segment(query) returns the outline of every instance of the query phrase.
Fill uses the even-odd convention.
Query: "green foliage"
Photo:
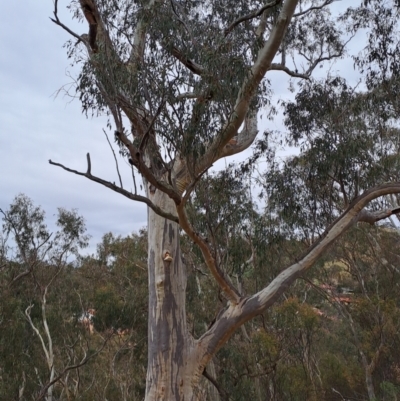
[[[238,331],[213,360],[215,377],[230,399],[236,401],[269,397],[278,400],[328,400],[365,394],[365,373],[360,358],[360,350],[370,363],[379,348],[379,355],[373,374],[376,394],[383,399],[395,399],[400,381],[400,360],[393,349],[400,346],[400,305],[397,288],[400,277],[396,269],[398,256],[395,250],[399,237],[396,231],[380,228],[356,227],[337,244],[308,278],[315,286],[300,282],[288,292],[288,296],[264,314]],[[75,260],[75,267],[65,264],[49,287],[46,306],[46,315],[54,346],[57,371],[61,371],[73,361],[77,363],[86,354],[94,356],[86,364],[69,374],[69,378],[80,377],[80,389],[75,399],[89,400],[101,393],[110,399],[124,396],[128,400],[142,399],[145,387],[147,316],[146,231],[123,238],[105,234],[96,255]],[[7,261],[7,268],[1,271],[0,322],[1,397],[8,400],[25,382],[24,394],[37,394],[40,389],[38,377],[45,383],[48,372],[41,344],[24,316],[26,307],[33,302],[30,317],[42,333],[41,293],[33,278],[46,285],[52,277],[50,262],[35,266],[34,275],[28,274],[9,285],[15,277],[9,269],[21,269],[19,259]],[[297,252],[304,247],[296,241],[277,241],[269,231],[261,231],[263,220],[246,200],[246,189],[237,183],[230,194],[234,214],[222,207],[210,206],[211,219],[206,222],[207,214],[200,215],[199,227],[229,239],[228,245],[232,247],[224,260],[227,266],[238,266],[231,271],[241,277],[243,288],[256,289],[259,284],[269,280],[275,273],[261,268],[267,263],[282,263],[284,259],[277,252],[285,246],[289,261],[291,252]],[[183,237],[182,247],[189,270],[188,299],[189,326],[196,336],[201,334],[223,304],[218,299],[215,284],[202,270],[198,255]],[[351,288],[353,303],[347,306],[335,302],[328,293],[313,290],[325,283],[332,283],[338,295]],[[72,397],[74,387],[65,377],[55,385],[54,392],[62,401],[68,392]],[[80,320],[82,313],[91,308],[95,310],[94,333],[90,334]],[[249,242],[264,241],[263,236],[272,240],[268,246],[259,247],[254,262],[245,263],[251,254]],[[218,190],[222,177],[210,177],[207,192]],[[25,221],[25,227],[45,227],[44,220]],[[34,216],[45,216],[29,203]],[[70,239],[67,229],[58,238]],[[239,229],[235,207],[243,222]],[[67,241],[58,241],[62,253]],[[76,239],[85,232],[74,229]],[[357,338],[351,330],[349,316],[352,320]]]

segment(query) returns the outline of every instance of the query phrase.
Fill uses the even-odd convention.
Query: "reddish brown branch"
[[[229,395],[218,383],[214,377],[212,377],[204,368],[203,375],[204,377],[211,382],[218,392],[221,398],[221,400],[228,401],[229,401]]]
[[[209,246],[201,236],[195,232],[187,217],[185,209],[185,203],[183,202],[179,205],[177,205],[177,210],[180,226],[185,232],[201,250],[204,260],[211,273],[226,296],[234,305],[238,304],[240,300],[240,295],[230,280],[218,266]]]
[[[89,25],[89,44],[93,52],[96,53],[98,50],[98,46],[96,42],[98,26],[98,22],[95,13],[95,4],[90,0],[80,0],[81,7],[84,15]]]

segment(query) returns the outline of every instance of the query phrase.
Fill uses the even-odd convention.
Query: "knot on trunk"
[[[166,250],[165,252],[164,250],[163,256],[163,260],[167,262],[170,262],[174,259],[173,258],[168,250]]]

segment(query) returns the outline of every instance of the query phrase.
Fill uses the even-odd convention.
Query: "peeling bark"
[[[149,248],[148,252],[149,296],[148,353],[148,365],[146,385],[146,401],[155,400],[175,401],[182,400],[197,400],[196,391],[201,373],[198,369],[197,354],[194,340],[187,330],[185,302],[185,296],[187,281],[185,266],[182,261],[179,240],[179,228],[178,224],[159,216],[152,210],[148,208],[148,232]],[[156,205],[172,214],[176,212],[174,202],[164,193],[157,191],[152,195],[149,190],[149,197]]]

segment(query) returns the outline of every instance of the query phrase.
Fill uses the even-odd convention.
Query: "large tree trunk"
[[[197,358],[196,343],[193,338],[188,332],[186,323],[185,294],[187,279],[185,267],[182,262],[179,239],[179,225],[159,216],[149,209],[148,214],[148,240],[149,248],[148,252],[149,298],[148,347],[148,363],[146,393],[146,401],[160,400],[171,401],[186,401],[197,400],[196,391],[202,372]],[[165,211],[176,214],[176,207],[172,200],[165,194],[157,190],[154,194],[148,193],[153,203],[160,207]]]

